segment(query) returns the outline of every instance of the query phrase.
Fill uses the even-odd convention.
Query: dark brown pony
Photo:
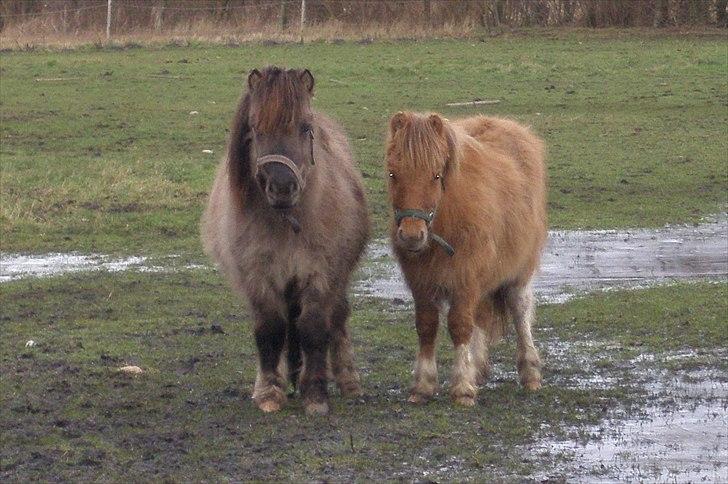
[[[286,401],[286,378],[299,387],[307,414],[324,414],[328,412],[327,379],[327,359],[342,394],[352,397],[361,393],[358,373],[354,367],[346,323],[350,310],[346,295],[350,276],[366,244],[369,224],[363,188],[344,133],[335,123],[310,107],[315,79],[308,70],[287,70],[271,67],[260,72],[253,69],[248,78],[248,92],[243,95],[231,129],[227,158],[219,167],[202,223],[202,237],[205,249],[231,281],[233,288],[248,300],[255,322],[255,338],[259,355],[258,370],[252,399],[265,412],[278,411]]]
[[[389,191],[395,214],[391,229],[393,247],[415,301],[415,320],[420,344],[410,401],[416,403],[428,400],[437,390],[437,370],[435,360],[435,342],[442,303],[448,304],[447,324],[456,352],[449,392],[455,402],[467,406],[474,405],[477,379],[483,380],[488,372],[488,346],[499,339],[506,319],[513,319],[517,336],[517,365],[521,382],[527,389],[536,390],[541,386],[540,360],[531,335],[531,326],[534,319],[534,304],[530,281],[537,267],[546,237],[546,171],[543,159],[543,143],[526,128],[512,121],[480,116],[450,122],[436,114],[400,113],[391,118],[387,149]]]

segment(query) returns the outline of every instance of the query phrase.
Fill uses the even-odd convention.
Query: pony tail
[[[247,180],[251,180],[250,139],[250,127],[248,121],[250,106],[250,95],[246,94],[240,102],[234,119],[231,127],[228,148],[228,166],[230,182],[237,188],[243,187]]]

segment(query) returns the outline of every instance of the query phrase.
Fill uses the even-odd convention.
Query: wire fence
[[[489,31],[504,28],[574,26],[585,27],[654,27],[689,26],[726,27],[728,0],[370,0],[355,1],[337,0],[17,0],[5,0],[0,5],[0,30],[5,36],[14,33],[76,35],[91,32],[106,32],[107,36],[139,33],[221,28],[239,33],[261,31],[290,33],[307,29],[325,29],[333,25],[340,31],[351,29],[360,33],[367,28],[391,29],[397,27],[404,33],[409,28],[425,33],[444,29],[470,31],[479,29]]]

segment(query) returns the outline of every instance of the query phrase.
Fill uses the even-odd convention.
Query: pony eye
[[[303,124],[301,127],[301,132],[304,134],[310,133],[312,130],[312,126],[309,124]]]
[[[392,179],[396,178],[395,177],[394,173],[390,172],[389,173],[389,177]]]
[[[435,180],[439,180],[441,177],[442,176],[438,173],[439,174],[436,174],[434,178]]]

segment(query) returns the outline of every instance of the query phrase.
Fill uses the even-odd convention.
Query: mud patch
[[[639,229],[629,230],[551,231],[539,273],[534,282],[535,293],[541,302],[564,302],[575,295],[592,291],[616,288],[634,288],[680,280],[701,279],[724,279],[728,274],[728,217],[723,214],[713,222],[692,226],[672,226],[655,230]],[[364,276],[355,286],[356,293],[387,299],[411,300],[411,295],[385,241],[378,241],[370,245],[367,261],[363,268]]]

